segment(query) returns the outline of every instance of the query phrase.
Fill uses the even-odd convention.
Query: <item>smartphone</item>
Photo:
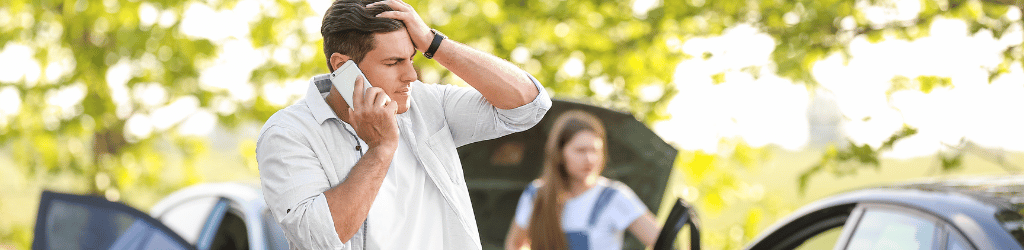
[[[362,77],[364,81],[364,91],[372,86],[353,60],[349,60],[330,75],[330,80],[342,96],[344,100],[348,103],[349,107],[354,107],[353,102],[353,96],[355,88],[355,82],[358,77]]]

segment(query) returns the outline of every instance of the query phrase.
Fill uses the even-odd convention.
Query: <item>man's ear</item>
[[[349,56],[345,55],[336,52],[331,55],[330,60],[331,68],[335,69],[336,70],[346,62],[351,59]]]

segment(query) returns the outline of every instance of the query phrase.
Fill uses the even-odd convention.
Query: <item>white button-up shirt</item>
[[[292,249],[364,249],[367,223],[347,242],[342,242],[337,233],[323,192],[341,183],[362,155],[357,146],[365,151],[368,147],[360,141],[350,126],[338,118],[325,101],[316,87],[317,81],[329,81],[328,73],[311,78],[306,98],[275,113],[262,128],[257,143],[256,151],[264,197],[275,219],[281,224]],[[448,249],[481,249],[480,239],[461,164],[456,147],[478,141],[486,140],[529,129],[540,121],[551,106],[551,101],[545,90],[536,79],[529,76],[540,92],[535,99],[526,105],[507,110],[496,108],[473,88],[431,84],[416,81],[411,84],[411,108],[398,119],[400,136],[409,143],[410,151],[440,192],[445,204],[441,214],[444,246]]]

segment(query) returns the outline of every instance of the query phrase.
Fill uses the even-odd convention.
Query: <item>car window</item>
[[[215,234],[209,249],[228,250],[234,249],[239,250],[249,249],[249,246],[247,230],[245,223],[237,211],[228,211],[222,219]]]
[[[952,234],[950,234],[950,235],[947,239],[947,244],[946,242],[947,248],[945,249],[950,250],[967,250],[972,249],[967,247],[967,243],[963,241],[963,239]]]
[[[32,249],[191,249],[192,247],[160,222],[137,210],[126,205],[108,201],[100,197],[96,197],[44,192],[40,204],[39,215]]]
[[[838,240],[843,231],[843,227],[837,227],[825,231],[815,235],[809,238],[800,245],[794,249],[798,250],[826,249],[832,249]]]
[[[936,225],[934,221],[898,211],[887,209],[869,209],[865,212],[849,242],[847,249],[853,250],[866,249],[932,249],[936,232]]]

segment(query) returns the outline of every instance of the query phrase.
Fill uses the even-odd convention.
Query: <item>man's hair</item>
[[[403,22],[395,19],[375,17],[380,13],[393,10],[388,5],[379,5],[368,9],[364,6],[380,0],[335,0],[325,14],[322,22],[321,33],[324,41],[323,46],[328,68],[333,72],[335,70],[331,64],[330,60],[332,53],[339,53],[348,56],[357,63],[361,62],[367,53],[374,49],[374,34],[391,32],[404,28]]]

